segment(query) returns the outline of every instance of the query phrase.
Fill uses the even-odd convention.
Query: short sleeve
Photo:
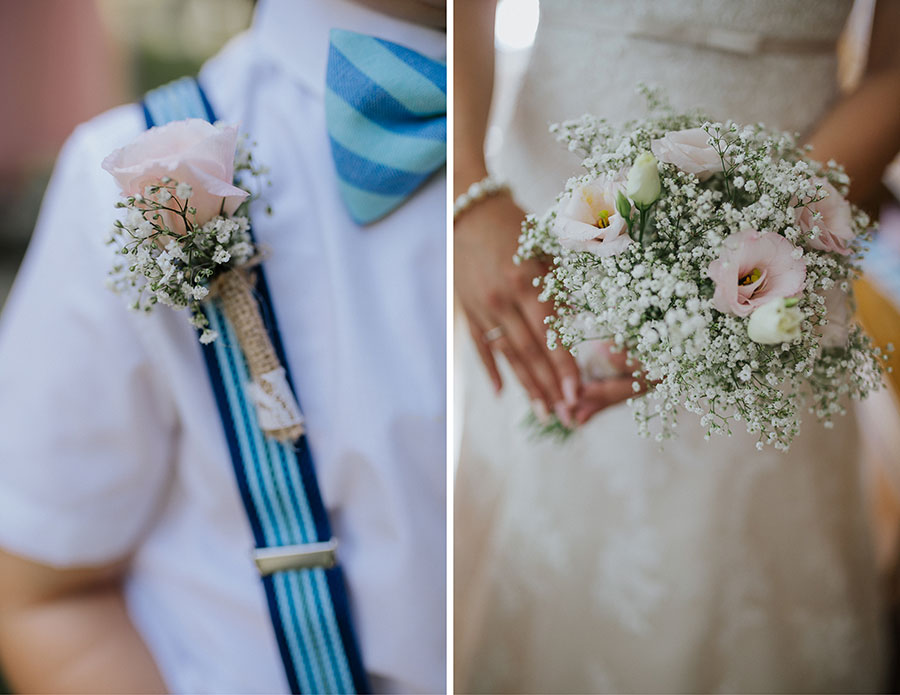
[[[159,383],[137,329],[136,318],[104,284],[113,254],[104,242],[114,218],[117,193],[110,176],[99,167],[105,154],[140,133],[140,110],[134,105],[109,112],[76,130],[60,154],[44,200],[35,233],[0,321],[0,545],[10,552],[53,566],[94,565],[118,559],[133,550],[162,502],[170,474],[176,420],[165,385]]]

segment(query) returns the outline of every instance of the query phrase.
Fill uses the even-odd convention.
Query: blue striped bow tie
[[[325,103],[327,123],[341,194],[353,219],[360,224],[368,224],[383,217],[399,206],[446,161],[446,65],[394,43],[344,30],[333,29],[327,69]]]

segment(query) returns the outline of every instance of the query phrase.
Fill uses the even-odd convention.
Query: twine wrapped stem
[[[261,427],[269,435],[281,441],[294,441],[304,433],[302,416],[284,375],[284,369],[280,363],[261,316],[254,293],[255,275],[252,269],[237,268],[221,274],[213,283],[212,292],[220,298],[224,312],[234,330],[243,353],[253,382],[251,392],[255,399]]]

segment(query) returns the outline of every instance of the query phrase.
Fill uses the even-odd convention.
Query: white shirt
[[[171,689],[183,692],[288,692],[261,585],[251,560],[252,535],[237,492],[226,442],[195,333],[182,315],[161,307],[147,316],[132,313],[103,285],[113,256],[103,241],[116,214],[117,186],[99,164],[108,153],[134,139],[145,127],[139,106],[129,104],[77,128],[59,157],[31,246],[0,324],[0,545],[12,552],[55,566],[100,564],[133,554],[126,590],[128,608]],[[217,116],[250,134],[256,159],[269,166],[272,185],[263,192],[275,214],[252,211],[256,236],[272,250],[265,269],[304,415],[320,486],[337,537],[364,662],[378,689],[418,692],[445,690],[445,179],[440,172],[405,205],[378,223],[362,229],[352,222],[339,197],[326,129],[323,99],[329,28],[337,27],[378,36],[444,60],[444,34],[387,17],[344,0],[275,0],[260,4],[253,27],[210,61],[199,75]]]

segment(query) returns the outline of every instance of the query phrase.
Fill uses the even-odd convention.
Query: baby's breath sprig
[[[217,273],[246,264],[257,253],[250,234],[250,223],[246,214],[219,215],[201,225],[194,223],[195,208],[190,204],[193,192],[189,184],[164,177],[156,184],[148,185],[142,194],[127,197],[116,205],[126,211],[124,218],[115,221],[108,243],[116,246],[119,259],[112,268],[107,283],[112,290],[130,297],[130,306],[133,310],[149,312],[158,304],[189,311],[191,324],[202,330],[200,341],[206,343],[216,340],[217,335],[209,326],[200,304],[209,295],[209,283]],[[257,179],[263,172],[247,154],[243,165],[236,165],[236,170],[245,170]]]

